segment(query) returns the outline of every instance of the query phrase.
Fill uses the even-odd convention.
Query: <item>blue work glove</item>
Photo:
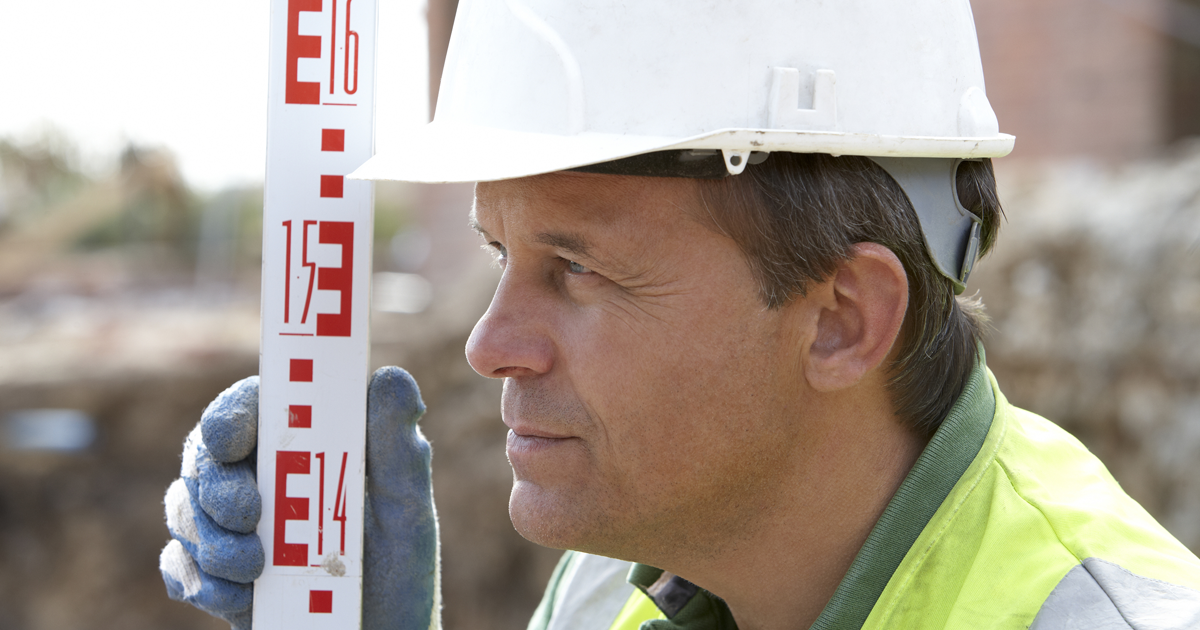
[[[169,487],[165,501],[168,528],[173,539],[160,554],[160,567],[170,598],[189,603],[229,622],[234,630],[250,629],[254,579],[263,572],[264,558],[262,545],[254,531],[261,513],[261,502],[254,476],[257,425],[258,377],[251,377],[233,385],[214,400],[185,442],[181,477]],[[416,424],[425,410],[416,383],[405,370],[387,366],[374,373],[368,391],[365,524],[363,570],[363,626],[364,630],[440,628],[440,549],[430,476],[431,450]]]

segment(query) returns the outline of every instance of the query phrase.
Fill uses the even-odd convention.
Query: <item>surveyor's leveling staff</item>
[[[376,18],[376,0],[271,0],[268,129],[264,207],[258,473],[264,509],[258,530],[266,553],[266,567],[254,591],[254,625],[259,628],[358,628],[361,618],[365,419],[369,347],[369,300],[374,191],[370,182],[346,180],[348,174],[372,155]]]

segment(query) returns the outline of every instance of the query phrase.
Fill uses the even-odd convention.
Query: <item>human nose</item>
[[[539,313],[538,301],[506,271],[487,311],[476,324],[466,344],[466,356],[473,369],[482,376],[493,378],[532,376],[549,372],[553,362],[553,346],[544,328],[545,320]]]

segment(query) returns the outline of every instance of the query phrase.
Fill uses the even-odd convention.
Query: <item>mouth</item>
[[[564,434],[560,434],[518,424],[514,425],[510,423],[509,428],[509,434],[523,437],[553,439],[568,439],[573,436]]]
[[[515,457],[528,456],[561,446],[578,438],[571,436],[561,435],[524,427],[510,428],[507,436],[506,451],[511,461]]]

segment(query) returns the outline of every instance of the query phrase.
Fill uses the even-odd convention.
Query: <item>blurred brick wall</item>
[[[1110,161],[1150,155],[1167,141],[1166,114],[1168,51],[1170,39],[1154,26],[1165,14],[1165,0],[972,0],[987,84],[987,93],[1000,121],[1001,130],[1018,138],[1012,158],[1042,158],[1086,155]]]

